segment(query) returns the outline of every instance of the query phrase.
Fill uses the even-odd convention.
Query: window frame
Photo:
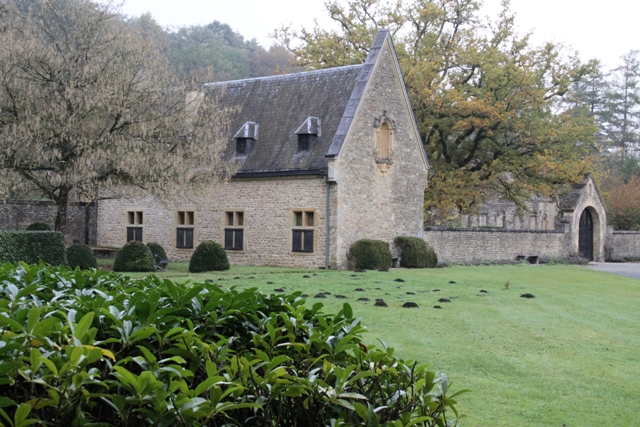
[[[178,249],[185,249],[192,250],[195,246],[195,231],[196,219],[195,210],[180,210],[176,211],[175,220],[175,247]]]
[[[312,254],[316,252],[317,248],[316,249],[317,240],[316,235],[317,211],[314,209],[291,209],[291,252],[297,254]]]
[[[245,210],[241,209],[226,209],[223,214],[223,219],[222,242],[225,250],[236,252],[243,252],[246,248],[245,234],[246,220]]]
[[[143,242],[144,234],[144,211],[131,210],[126,212],[126,223],[125,240],[127,243],[131,241],[136,241]]]

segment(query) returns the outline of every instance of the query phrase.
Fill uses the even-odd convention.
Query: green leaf
[[[351,307],[348,303],[344,303],[343,305],[343,309],[344,315],[346,319],[352,319],[353,317],[353,312]]]
[[[41,336],[45,334],[53,327],[61,323],[62,323],[60,319],[56,317],[52,316],[48,317],[37,323],[32,332],[33,335],[37,336]]]
[[[31,406],[25,403],[22,403],[17,409],[15,414],[14,417],[14,426],[17,427],[21,427],[24,425],[30,425],[28,424],[24,424],[25,421],[31,411]]]
[[[83,316],[83,317],[77,324],[74,331],[74,337],[80,340],[83,338],[89,329],[93,321],[95,312],[90,312]]]

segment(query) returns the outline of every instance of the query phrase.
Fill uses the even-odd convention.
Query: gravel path
[[[590,262],[586,267],[586,268],[605,272],[629,277],[637,279],[640,279],[640,263],[614,263],[594,262]]]

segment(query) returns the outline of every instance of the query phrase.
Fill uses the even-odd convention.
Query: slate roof
[[[219,107],[231,109],[228,144],[225,153],[225,158],[234,159],[242,163],[237,176],[259,173],[272,173],[276,175],[290,173],[316,173],[327,168],[327,161],[325,157],[337,131],[363,65],[355,65],[301,73],[217,83],[207,85],[208,96],[212,96]],[[298,137],[296,133],[310,117],[319,118],[321,131],[317,139],[311,143],[309,150],[298,152]],[[235,136],[247,122],[257,123],[256,139],[245,156],[235,156]]]

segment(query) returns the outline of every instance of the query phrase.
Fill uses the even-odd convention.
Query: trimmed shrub
[[[191,257],[189,265],[189,272],[196,273],[210,271],[219,271],[228,270],[230,266],[225,250],[221,245],[213,241],[207,240],[198,245]]]
[[[70,268],[74,269],[78,267],[83,270],[94,268],[98,268],[97,261],[93,252],[91,248],[86,245],[82,244],[74,244],[67,248],[67,261]]]
[[[380,240],[363,239],[354,243],[350,248],[347,257],[350,269],[387,269],[391,267],[392,263],[392,257],[388,243]]]
[[[117,255],[113,265],[113,271],[122,272],[152,272],[156,270],[156,264],[153,255],[148,247],[140,241],[130,241],[124,245]]]
[[[0,264],[0,294],[11,295],[11,304],[0,304],[0,392],[0,419],[24,421],[19,425],[82,426],[86,425],[131,426],[309,426],[457,426],[456,398],[461,392],[451,393],[447,376],[429,370],[426,364],[403,360],[381,341],[380,348],[363,340],[364,327],[346,303],[337,314],[323,313],[321,303],[308,308],[298,292],[288,295],[266,295],[251,289],[219,289],[215,283],[175,283],[152,275],[138,280],[102,270],[69,271],[65,268]]]
[[[26,227],[25,231],[51,231],[51,230],[50,226],[46,223],[42,222],[35,222],[30,224]]]
[[[0,261],[11,262],[24,262],[28,264],[35,264],[41,261],[53,265],[67,265],[64,237],[60,232],[43,231],[0,231]]]
[[[400,266],[408,268],[436,268],[438,261],[437,256],[433,248],[428,245],[423,239],[417,237],[399,236],[394,240],[396,244],[400,249]]]
[[[147,243],[147,247],[151,250],[152,254],[156,255],[162,259],[167,261],[167,255],[164,249],[159,243],[155,242],[149,242],[151,243]]]

